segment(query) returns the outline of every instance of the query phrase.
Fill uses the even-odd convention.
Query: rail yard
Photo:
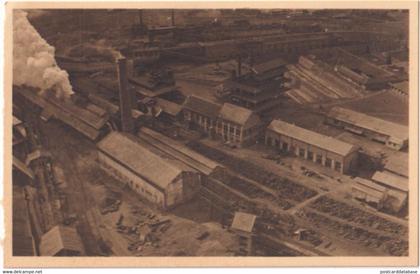
[[[245,10],[47,10],[19,11],[14,27],[15,46],[22,55],[14,65],[13,103],[13,214],[27,214],[28,218],[13,218],[14,232],[22,238],[13,242],[13,253],[19,256],[409,256],[409,230],[408,121],[408,46],[407,13],[402,10],[342,10]],[[32,37],[39,48],[25,53],[25,37]],[[46,78],[39,82],[36,76],[38,68]],[[21,36],[21,26],[32,35]]]

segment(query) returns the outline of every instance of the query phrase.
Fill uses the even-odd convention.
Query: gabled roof
[[[382,172],[378,171],[373,175],[372,180],[402,191],[408,191],[408,179],[394,174],[386,171]]]
[[[29,178],[34,179],[35,176],[34,175],[33,171],[28,167],[21,161],[17,158],[18,157],[13,156],[13,167],[17,168],[19,170],[29,177]]]
[[[396,174],[403,176],[408,178],[408,171],[409,173],[408,163],[409,157],[407,153],[405,153],[399,152],[401,153],[397,153],[393,154],[388,158],[384,168],[389,171]]]
[[[173,182],[175,178],[183,172],[182,169],[171,161],[160,156],[152,152],[142,144],[137,141],[135,137],[123,133],[115,132],[111,132],[102,140],[97,145],[100,150],[110,157],[135,173],[140,177],[162,190],[165,190],[169,184]]]
[[[160,98],[156,98],[157,105],[166,113],[170,115],[174,116],[178,115],[181,111],[182,110],[182,106],[173,102]]]
[[[269,61],[255,65],[253,67],[253,71],[257,74],[262,74],[274,69],[282,67],[286,65],[287,63],[281,58],[276,58],[278,59],[273,59]]]
[[[357,146],[347,143],[329,136],[323,135],[316,132],[312,131],[306,129],[277,119],[272,121],[268,127],[268,129],[280,134],[284,135],[289,136],[295,139],[312,145],[320,148],[337,154],[343,156],[345,156],[356,150],[357,150]]]
[[[95,140],[99,136],[100,132],[107,122],[110,117],[106,114],[102,116],[86,108],[77,105],[71,102],[57,99],[52,96],[42,95],[38,94],[38,91],[31,89],[13,86],[13,90],[30,101],[43,109],[42,115],[45,117],[49,117],[53,116],[57,119],[72,127],[90,139]]]
[[[57,225],[51,229],[41,237],[40,245],[39,247],[41,256],[54,256],[61,251],[64,250],[74,251],[83,254],[83,244],[80,237],[75,228],[67,226]]]
[[[251,127],[259,123],[261,121],[260,120],[257,114],[256,114],[252,111],[246,108],[235,105],[229,103],[225,103],[222,107],[219,114],[219,117],[223,119],[234,123],[240,125],[247,127]]]
[[[349,109],[339,107],[335,107],[330,110],[328,116],[330,117],[363,128],[386,135],[397,139],[403,141],[408,139],[408,127],[388,121],[384,120],[362,113],[354,111]]]
[[[250,214],[242,212],[236,212],[232,223],[231,228],[242,231],[247,232],[252,232],[255,223],[256,217],[255,215]]]
[[[183,105],[183,109],[187,109],[194,112],[198,113],[211,118],[216,118],[221,108],[221,105],[213,102],[208,101],[202,98],[191,95],[187,97],[187,98]]]
[[[358,183],[356,184],[362,185],[368,188],[373,189],[377,191],[384,192],[387,190],[386,188],[370,180],[358,177],[356,177],[355,180]]]

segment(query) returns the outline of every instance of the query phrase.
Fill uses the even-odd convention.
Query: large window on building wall
[[[314,154],[312,151],[308,151],[308,159],[313,160]]]
[[[322,155],[318,154],[316,154],[316,163],[321,164],[322,164]]]
[[[283,150],[286,151],[289,149],[289,144],[287,142],[283,142],[282,147]]]
[[[225,134],[229,133],[228,132],[228,125],[226,124],[224,124],[223,129]]]
[[[331,159],[327,157],[326,160],[325,164],[326,166],[331,168],[332,166],[332,159]]]
[[[299,157],[300,157],[304,158],[305,156],[305,149],[303,148],[299,148]]]
[[[337,171],[341,171],[341,166],[342,166],[341,162],[336,161],[335,164],[335,170]]]

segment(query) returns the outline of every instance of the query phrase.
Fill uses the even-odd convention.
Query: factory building
[[[122,133],[112,132],[98,143],[98,160],[103,168],[127,184],[131,189],[144,198],[162,208],[165,209],[173,207],[190,199],[198,189],[200,185],[200,175],[195,170],[167,155],[163,155],[149,149],[149,145],[143,143],[131,135]]]
[[[335,67],[337,71],[342,77],[351,82],[355,84],[359,87],[364,90],[379,90],[388,87],[388,83],[392,80],[397,79],[395,75],[391,72],[384,69],[374,63],[370,62],[366,59],[353,54],[341,48],[340,48],[332,54],[335,54]]]
[[[235,56],[237,50],[236,47],[236,41],[234,40],[223,40],[221,41],[215,41],[200,43],[199,44],[203,49],[204,47],[204,53],[205,57],[209,60],[218,61],[225,60],[231,58]]]
[[[385,144],[386,146],[396,150],[400,150],[408,146],[408,127],[374,117],[358,112],[352,110],[339,107],[334,107],[329,112],[326,119],[326,123],[346,130],[356,134],[365,136],[372,140],[374,140]]]
[[[409,191],[408,186],[408,179],[385,171],[377,171],[371,178],[374,182],[386,188],[387,190],[387,197],[388,195],[387,204],[388,208],[389,208],[395,212],[399,212],[407,203],[408,191]]]
[[[286,68],[286,62],[282,59],[275,59],[251,67],[251,71],[249,73],[242,75],[240,73],[242,64],[238,64],[238,75],[224,82],[222,88],[224,92],[228,92],[229,102],[252,110],[258,113],[265,111],[274,107],[280,103],[279,95],[282,84],[282,78]]]
[[[73,128],[91,140],[95,140],[97,139],[106,132],[106,124],[109,120],[109,116],[106,111],[91,103],[82,106],[82,105],[77,104],[71,100],[61,100],[47,94],[40,95],[37,90],[14,86],[13,88],[14,94],[21,98],[42,109],[41,118],[47,122],[51,117],[57,119]]]
[[[341,173],[348,173],[357,164],[358,154],[358,149],[357,147],[334,138],[317,133],[280,120],[273,120],[268,127],[266,131],[265,141],[266,145],[272,146],[284,151],[290,152],[301,158],[309,160],[332,169]]]
[[[225,103],[220,110],[218,117],[216,129],[216,135],[222,138],[223,141],[227,141],[241,145],[245,145],[249,144],[254,143],[261,131],[261,123],[260,119],[257,114],[248,109],[231,104]]]
[[[298,62],[287,66],[288,70],[285,74],[285,78],[289,81],[284,82],[286,87],[291,88],[286,93],[290,98],[300,104],[311,103],[334,100],[341,98],[351,98],[359,96],[360,92],[357,85],[355,85],[347,81],[337,73],[334,68],[318,58],[314,55],[299,56]]]
[[[190,124],[191,127],[197,129],[210,135],[214,135],[214,129],[216,125],[217,117],[221,108],[221,105],[208,101],[202,98],[191,95],[186,100],[183,105],[183,109],[184,121]]]
[[[200,130],[214,138],[219,138],[226,142],[237,144],[240,146],[254,143],[261,129],[261,121],[257,114],[248,109],[228,103],[222,105],[214,103],[198,97],[189,96],[183,106],[184,120],[187,124],[188,122],[191,128]]]
[[[403,182],[401,178],[397,178],[392,175],[382,172],[376,172],[371,180],[356,177],[351,190],[353,197],[357,199],[365,202],[374,206],[379,210],[384,209],[397,213],[404,207],[407,201],[408,190],[407,189],[407,182]]]

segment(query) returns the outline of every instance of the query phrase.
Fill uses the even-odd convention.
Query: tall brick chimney
[[[242,57],[240,54],[237,59],[237,75],[239,78],[242,74]]]
[[[121,125],[121,130],[124,132],[132,133],[134,129],[133,121],[131,112],[132,112],[132,96],[130,91],[128,87],[127,70],[127,61],[125,57],[122,57],[117,59],[118,70],[119,90],[120,105]]]
[[[172,26],[175,26],[175,13],[173,9],[172,8],[171,14],[171,18]]]

